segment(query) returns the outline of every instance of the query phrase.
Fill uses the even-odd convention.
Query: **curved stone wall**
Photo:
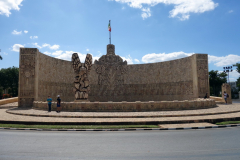
[[[165,62],[133,65],[128,65],[119,56],[115,55],[114,45],[108,45],[107,48],[108,53],[100,58],[99,61],[95,61],[89,74],[90,88],[89,100],[92,102],[95,101],[105,102],[112,101],[117,102],[126,101],[130,102],[141,101],[157,101],[188,100],[192,100],[198,98],[203,98],[206,93],[209,93],[208,72],[208,59],[207,54],[195,54],[189,57]],[[75,75],[70,61],[60,60],[40,53],[37,48],[20,48],[20,57],[19,92],[19,107],[33,107],[33,101],[46,101],[48,95],[52,95],[51,96],[55,102],[57,98],[57,95],[61,95],[62,102],[70,102],[74,100],[74,94],[72,89]]]
[[[50,95],[53,99],[57,99],[57,95],[61,95],[62,101],[73,101],[74,99],[73,84],[75,75],[72,67],[71,62],[54,58],[43,54],[42,53],[38,53],[38,67],[37,65],[38,77],[37,82],[38,86],[37,89],[38,93],[36,99],[37,100],[42,101],[46,101],[47,96]]]
[[[214,100],[208,99],[198,99],[194,100],[174,101],[155,101],[143,102],[139,101],[133,102],[84,102],[64,102],[60,105],[63,111],[82,112],[131,112],[152,111],[170,111],[183,110],[196,109],[200,109],[216,107],[216,104]],[[44,110],[48,111],[48,107],[47,102],[35,101],[34,100],[33,107],[35,109]],[[56,102],[52,102],[52,110],[56,110]]]

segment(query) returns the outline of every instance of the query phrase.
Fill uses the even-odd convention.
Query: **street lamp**
[[[224,73],[227,73],[228,75],[228,81],[230,85],[229,75],[229,71],[230,72],[234,71],[232,70],[232,66],[226,66],[228,67],[223,67]]]

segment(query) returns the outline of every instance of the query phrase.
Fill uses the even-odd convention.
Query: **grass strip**
[[[160,128],[156,125],[34,125],[16,124],[0,124],[0,127],[7,128],[31,128],[48,129],[115,129],[132,128]]]
[[[222,121],[224,122],[219,122],[215,124],[217,125],[222,125],[235,124],[240,124],[240,121]]]

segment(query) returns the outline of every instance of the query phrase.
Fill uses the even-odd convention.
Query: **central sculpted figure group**
[[[90,91],[90,89],[88,77],[89,71],[91,70],[92,62],[92,58],[91,54],[87,54],[86,58],[84,63],[81,63],[77,53],[73,53],[75,54],[72,54],[72,62],[73,68],[75,72],[74,90],[75,94],[75,100],[86,100],[88,99],[88,95]]]

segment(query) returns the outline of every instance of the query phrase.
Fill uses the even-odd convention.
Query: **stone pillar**
[[[224,100],[224,95],[223,97],[224,91],[230,96],[227,98],[227,103],[230,104],[232,104],[231,91],[231,86],[229,84],[225,83],[223,84],[222,85],[222,97]]]
[[[192,55],[192,66],[193,84],[193,98],[204,98],[205,95],[208,94],[208,98],[209,98],[210,92],[209,86],[209,82],[208,63],[208,55],[206,54],[196,54]]]
[[[37,70],[36,72],[37,56],[38,52],[39,52],[37,48],[20,48],[19,67],[19,89],[18,98],[19,96],[18,102],[18,106],[21,107],[33,107],[33,102],[37,95]]]

